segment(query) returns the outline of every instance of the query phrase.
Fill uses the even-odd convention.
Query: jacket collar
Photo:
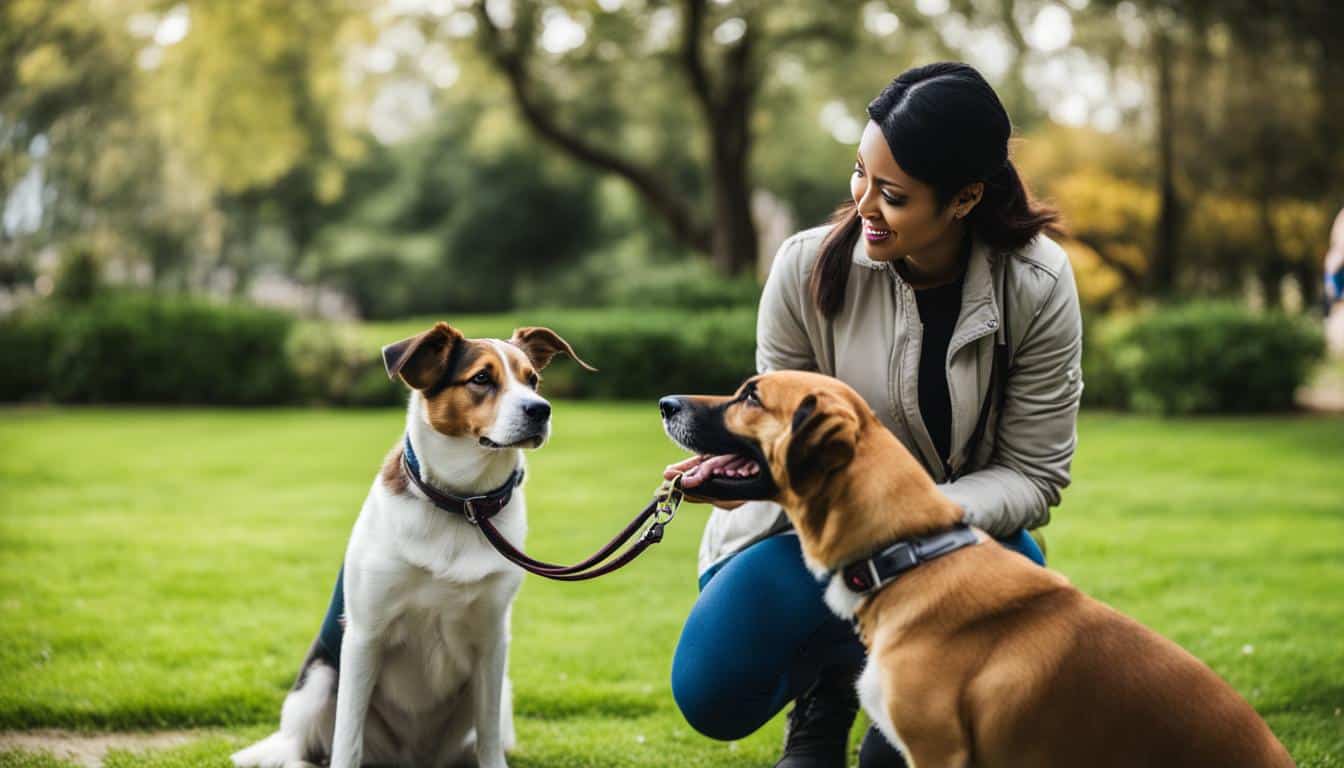
[[[1000,321],[999,303],[995,293],[995,257],[988,245],[977,239],[972,242],[972,252],[963,284],[962,309],[950,343],[954,347],[963,344],[969,339],[981,335],[986,331],[997,331]],[[904,282],[890,263],[875,261],[868,257],[863,239],[859,237],[852,252],[852,260],[854,264],[871,270],[886,271],[897,281]]]

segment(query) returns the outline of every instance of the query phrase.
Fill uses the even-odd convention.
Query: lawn
[[[142,757],[116,752],[107,764],[120,767],[225,765],[228,752],[273,728],[281,701],[320,621],[351,523],[384,452],[400,434],[398,411],[91,409],[0,409],[0,668],[0,729],[115,729],[208,728],[208,737],[196,744]],[[1344,420],[1294,418],[1160,421],[1091,413],[1083,418],[1074,481],[1047,532],[1051,564],[1087,591],[1172,638],[1213,666],[1255,705],[1304,767],[1344,765]],[[744,766],[772,764],[780,743],[781,718],[747,740],[726,744],[703,739],[682,722],[671,700],[666,678],[680,623],[695,597],[695,556],[704,509],[688,505],[660,545],[627,570],[592,583],[556,584],[529,577],[514,612],[512,661],[520,745],[510,762],[516,766]],[[654,405],[559,402],[552,443],[529,458],[530,553],[562,561],[587,554],[647,501],[663,465],[681,455],[662,435]],[[66,764],[12,752],[0,754],[0,766],[62,766]]]

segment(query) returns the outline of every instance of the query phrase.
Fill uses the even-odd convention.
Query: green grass
[[[126,729],[212,727],[211,735],[197,744],[144,757],[115,752],[107,764],[118,767],[224,765],[229,751],[273,728],[285,692],[321,618],[349,530],[381,457],[401,431],[398,411],[83,409],[0,409],[0,728]],[[1088,592],[1155,628],[1206,660],[1257,707],[1303,766],[1344,765],[1344,470],[1344,421],[1287,418],[1165,421],[1092,414],[1082,419],[1074,482],[1048,531],[1051,564]],[[512,661],[520,744],[514,766],[746,766],[772,763],[780,743],[781,719],[741,742],[725,745],[698,736],[681,719],[670,697],[667,672],[681,622],[695,597],[695,554],[705,509],[688,505],[661,544],[624,572],[585,584],[556,584],[529,577],[514,612]],[[646,502],[664,464],[681,455],[662,435],[653,405],[559,402],[552,445],[531,455],[529,552],[544,559],[569,560],[588,553]],[[59,766],[63,762],[0,752],[0,766]]]

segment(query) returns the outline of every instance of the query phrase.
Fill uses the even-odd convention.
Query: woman
[[[1072,272],[1063,250],[1041,232],[1055,224],[1056,213],[1033,204],[1008,157],[1009,118],[991,87],[971,66],[940,62],[902,73],[870,105],[851,180],[851,197],[826,226],[798,233],[782,245],[764,288],[758,318],[757,369],[815,369],[851,384],[964,511],[967,521],[1042,564],[1044,556],[1025,530],[1043,525],[1069,478],[1080,392],[1081,320]],[[794,698],[782,768],[844,767],[848,733],[858,706],[852,685],[864,653],[849,626],[829,613],[822,600],[823,588],[806,569],[781,509],[767,501],[714,510],[701,541],[701,593],[686,622],[672,665],[673,694],[687,721],[711,738],[736,739],[753,732]],[[730,456],[696,457],[672,466],[689,491],[712,474],[741,475],[752,470]],[[871,728],[860,750],[860,766],[901,765],[899,755]]]

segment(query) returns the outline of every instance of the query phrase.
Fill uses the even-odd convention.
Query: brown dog
[[[962,510],[938,491],[931,479],[854,390],[837,380],[817,374],[787,371],[752,377],[731,397],[671,397],[661,400],[665,429],[675,441],[694,453],[737,454],[758,462],[759,471],[747,477],[714,477],[693,491],[707,499],[770,499],[782,504],[798,533],[809,568],[832,575],[826,602],[842,617],[856,616],[870,659],[858,683],[860,698],[870,717],[915,768],[954,766],[1118,766],[1292,766],[1292,759],[1251,706],[1204,664],[1172,642],[1078,591],[1062,576],[994,543],[982,531],[961,527]]]

